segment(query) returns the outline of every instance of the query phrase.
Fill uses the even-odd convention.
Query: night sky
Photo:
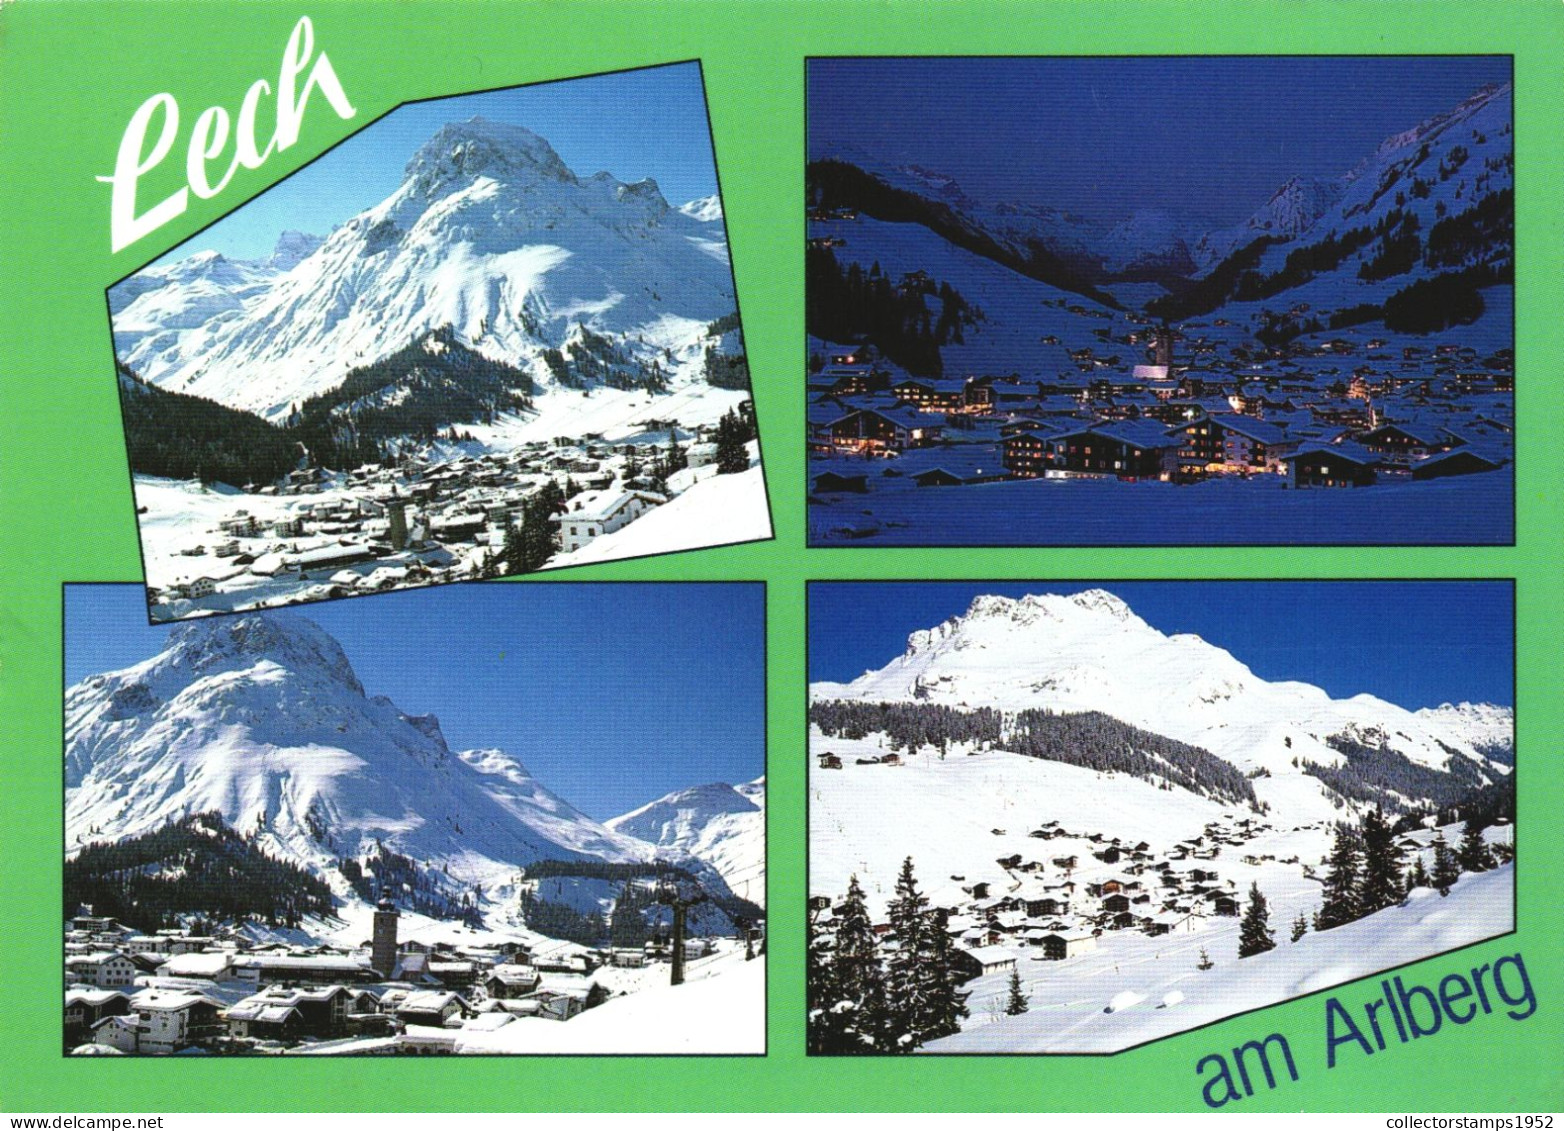
[[[809,146],[812,157],[851,147],[893,164],[918,164],[955,177],[969,195],[983,201],[1045,204],[1101,221],[1120,220],[1140,208],[1157,208],[1224,226],[1244,221],[1291,176],[1334,178],[1350,170],[1387,138],[1455,105],[1485,84],[1510,81],[1509,56],[1402,57],[1308,57],[814,59],[808,73]]]
[[[764,589],[759,584],[539,583],[468,584],[311,604],[290,612],[316,622],[340,642],[368,695],[386,695],[408,715],[435,713],[452,750],[498,747],[518,757],[545,786],[596,819],[617,816],[676,789],[719,781],[737,784],[764,774]],[[67,586],[65,663],[67,686],[91,674],[120,669],[157,654],[174,626],[147,626],[144,590],[139,584]]]
[[[809,680],[848,681],[886,664],[904,651],[908,634],[965,612],[975,595],[1071,594],[1100,587],[1120,597],[1143,619],[1164,634],[1191,632],[1227,650],[1266,681],[1299,680],[1319,686],[1338,699],[1366,692],[1411,710],[1464,701],[1514,705],[1512,587],[1506,582],[1431,581],[1039,582],[1009,583],[938,582],[816,583],[809,587]]]

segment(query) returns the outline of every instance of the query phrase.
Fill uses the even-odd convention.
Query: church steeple
[[[372,965],[375,971],[386,979],[394,976],[398,961],[398,934],[399,912],[388,891],[383,892],[374,912],[372,946]]]

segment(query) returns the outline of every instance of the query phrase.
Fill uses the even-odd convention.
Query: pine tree
[[[1028,1012],[1028,998],[1023,994],[1021,981],[1017,970],[1012,969],[1009,984],[1009,994],[1005,1012],[1009,1015],[1018,1015]]]
[[[1458,862],[1461,871],[1473,873],[1485,871],[1492,867],[1492,859],[1482,835],[1482,828],[1474,818],[1468,818],[1465,824],[1462,838],[1458,851]]]
[[[888,1038],[891,1043],[888,1051],[911,1051],[922,1043],[922,1027],[926,1020],[926,974],[924,958],[932,940],[928,938],[928,901],[917,889],[911,856],[905,859],[896,884],[895,896],[887,907],[887,917],[897,946],[886,963],[886,993],[888,1005]]]
[[[845,999],[837,975],[834,942],[830,932],[818,923],[818,911],[810,914],[806,975],[807,1009],[807,1051],[813,1055],[839,1055],[858,1051],[847,1030],[848,1014],[836,1008]]]
[[[1252,883],[1245,914],[1241,923],[1238,956],[1242,958],[1274,949],[1276,944],[1269,928],[1267,902],[1258,887],[1257,883]]]
[[[716,462],[718,474],[731,474],[746,471],[750,465],[743,435],[743,427],[735,412],[729,411],[719,421],[716,434]]]
[[[966,1016],[965,995],[958,993],[949,939],[942,916],[931,911],[926,897],[918,891],[912,859],[905,858],[887,914],[897,946],[886,963],[885,986],[888,1019],[886,1051],[911,1052],[929,1040],[958,1032],[960,1019]]]
[[[1358,901],[1360,916],[1369,914],[1401,902],[1404,890],[1404,882],[1401,871],[1400,852],[1396,845],[1394,835],[1378,806],[1364,818],[1361,832],[1364,854],[1363,869]]]
[[[1357,831],[1345,822],[1337,825],[1333,847],[1327,862],[1329,868],[1324,884],[1323,902],[1317,919],[1317,929],[1326,930],[1352,921],[1360,917],[1358,897],[1361,854],[1361,847]]]
[[[1304,936],[1308,930],[1308,924],[1301,909],[1293,922],[1291,936],[1291,941],[1296,942]]]
[[[1412,868],[1408,871],[1407,884],[1408,893],[1417,887],[1427,888],[1432,886],[1431,879],[1419,855],[1414,861]]]
[[[883,1050],[886,1027],[886,991],[878,944],[865,904],[863,890],[853,874],[840,911],[832,963],[832,986],[839,999],[828,1007],[839,1015],[831,1025],[840,1033],[845,1052],[865,1054]]]
[[[1197,964],[1197,969],[1204,971],[1213,968],[1214,964],[1210,958],[1206,949],[1202,947],[1200,950],[1200,960]]]
[[[1434,846],[1434,865],[1431,879],[1433,887],[1437,889],[1441,896],[1448,896],[1450,888],[1459,880],[1460,869],[1456,856],[1450,849],[1441,830],[1436,835]]]

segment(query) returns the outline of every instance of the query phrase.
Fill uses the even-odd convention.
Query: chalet
[[[1116,477],[1122,479],[1171,479],[1177,465],[1179,442],[1160,421],[1141,419],[1101,423],[1048,436],[1022,433],[1004,440],[1004,461],[1007,469],[1016,477],[1059,476]]]
[[[531,996],[530,1000],[538,1004],[537,1016],[544,1019],[564,1021],[579,1014],[585,1007],[585,999],[573,994],[555,991],[543,990]]]
[[[1016,955],[1006,948],[995,946],[984,946],[965,950],[957,949],[952,952],[953,964],[960,973],[973,977],[1014,970],[1016,965]]]
[[[559,525],[562,550],[568,552],[581,548],[597,537],[621,529],[654,507],[667,502],[666,497],[650,492],[625,490],[585,492],[571,502],[569,511],[551,516],[550,522]]]
[[[420,991],[408,995],[396,1008],[395,1014],[399,1022],[405,1025],[421,1025],[439,1028],[448,1026],[452,1021],[457,1021],[472,1014],[472,1008],[462,995],[449,991]]]
[[[1411,466],[1411,479],[1424,480],[1454,475],[1472,474],[1496,470],[1502,466],[1501,462],[1486,457],[1466,448],[1461,448],[1424,459]]]
[[[92,1028],[105,1018],[122,1016],[129,1012],[129,996],[116,990],[100,989],[84,986],[72,986],[66,990],[64,1001],[64,1029],[66,1046],[74,1046],[89,1040]]]
[[[133,986],[138,970],[128,955],[115,951],[66,956],[65,965],[67,977],[74,982],[92,986],[101,989]]]
[[[1237,898],[1230,894],[1217,892],[1211,900],[1212,909],[1216,915],[1233,917],[1239,915],[1239,904]]]
[[[323,571],[358,564],[372,560],[377,556],[373,548],[363,544],[347,542],[324,546],[285,556],[283,564],[285,569],[302,572],[310,570]]]
[[[818,765],[820,769],[842,770],[843,764],[839,756],[833,753],[827,753],[820,756]]]
[[[376,974],[365,960],[342,955],[322,954],[242,954],[234,957],[233,964],[237,979],[269,984],[302,985],[330,985],[336,983],[348,984],[376,980]]]
[[[1097,937],[1089,933],[1054,933],[1046,934],[1043,940],[1043,955],[1046,960],[1060,961],[1097,949]]]
[[[942,468],[933,468],[916,474],[912,477],[917,486],[925,487],[962,486],[968,481]]]
[[[233,975],[234,954],[224,951],[190,952],[174,954],[160,967],[160,974],[164,976],[222,981],[229,980]]]
[[[1344,442],[1340,444],[1305,446],[1287,460],[1290,484],[1295,488],[1344,487],[1360,487],[1373,485],[1377,478],[1375,468],[1377,457],[1355,444]]]
[[[347,1031],[349,1013],[356,998],[346,987],[339,985],[314,989],[289,988],[274,986],[242,1000],[224,1011],[230,1036],[291,1041],[306,1036],[321,1038],[335,1037]]]
[[[812,490],[817,493],[867,493],[867,475],[843,475],[833,472],[825,472],[815,477]]]
[[[825,388],[834,396],[862,396],[884,391],[888,388],[889,379],[887,374],[864,367],[832,366],[823,371],[819,380],[828,383]]]
[[[824,434],[831,448],[837,451],[888,454],[931,444],[939,440],[943,432],[943,418],[909,407],[903,407],[882,410],[867,408],[853,410],[824,426]]]
[[[501,964],[494,966],[482,983],[490,999],[507,1000],[520,998],[532,993],[539,987],[540,973],[531,966]]]
[[[1448,451],[1465,443],[1462,438],[1441,427],[1406,423],[1387,423],[1357,437],[1357,441],[1366,449],[1377,454],[1417,458],[1421,458]]]
[[[125,1052],[165,1054],[220,1036],[225,1028],[219,1017],[220,1002],[202,993],[183,990],[148,989],[138,992],[129,1000],[130,1012],[101,1020],[95,1030],[95,1042],[109,1044]]]
[[[1121,892],[1117,892],[1103,897],[1101,905],[1103,910],[1112,913],[1124,912],[1129,909],[1130,903],[1129,897]]]
[[[1237,474],[1278,473],[1281,467],[1281,454],[1288,446],[1285,431],[1276,424],[1241,415],[1217,414],[1186,424],[1181,430],[1182,441],[1179,452],[1180,469],[1186,473],[1205,474]]]

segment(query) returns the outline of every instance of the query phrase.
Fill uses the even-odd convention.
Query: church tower
[[[389,524],[388,536],[393,551],[400,551],[406,548],[408,541],[408,530],[406,514],[406,501],[402,499],[391,499],[387,505]]]
[[[398,931],[399,911],[388,893],[384,893],[375,910],[373,919],[372,962],[373,969],[383,977],[388,979],[395,975],[398,957]]]
[[[1167,368],[1170,373],[1173,360],[1174,331],[1165,322],[1154,331],[1153,352],[1153,364]]]

